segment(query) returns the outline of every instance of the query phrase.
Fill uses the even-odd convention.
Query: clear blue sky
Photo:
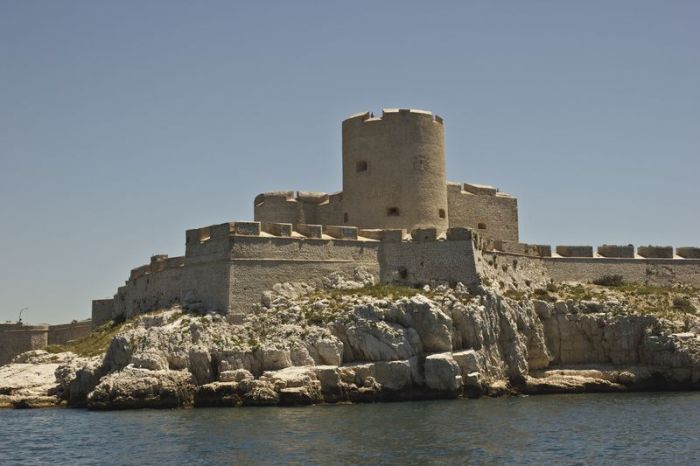
[[[412,107],[432,110],[445,118],[448,179],[492,184],[519,197],[522,241],[539,243],[700,245],[700,2],[692,1],[358,1],[346,2],[256,1],[3,1],[0,9],[0,321],[16,318],[19,307],[30,306],[26,320],[53,323],[89,316],[91,298],[111,296],[132,268],[145,263],[153,253],[183,254],[186,229],[232,220],[251,220],[253,196],[262,191],[282,189],[333,191],[341,188],[340,121],[353,113],[385,107]]]

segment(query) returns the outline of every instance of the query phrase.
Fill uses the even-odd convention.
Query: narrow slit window
[[[439,218],[443,218],[443,220],[446,216],[445,210],[443,209],[439,209]]]
[[[399,208],[397,207],[389,207],[387,210],[387,216],[399,216],[400,214]]]
[[[343,218],[344,223],[347,223],[349,221],[349,217],[348,213],[344,213]]]
[[[358,161],[356,164],[356,172],[362,172],[367,171],[368,167],[368,163],[365,161]]]

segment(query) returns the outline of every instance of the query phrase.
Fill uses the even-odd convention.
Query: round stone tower
[[[443,232],[448,228],[443,123],[440,117],[429,112],[412,109],[384,109],[382,118],[373,117],[369,112],[355,115],[342,122],[343,180],[343,220],[345,224],[366,228],[400,228],[410,230],[414,228],[434,227]]]

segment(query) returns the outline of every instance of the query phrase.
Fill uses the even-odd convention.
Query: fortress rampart
[[[605,275],[621,275],[626,282],[645,283],[663,286],[678,283],[686,284],[700,288],[700,258],[695,257],[700,248],[690,247],[680,247],[675,249],[669,246],[639,246],[635,251],[634,245],[602,245],[595,248],[591,246],[556,246],[554,254],[551,246],[504,242],[485,239],[482,246],[486,253],[498,256],[528,257],[539,260],[546,270],[549,279],[555,282],[575,281],[582,282],[591,282]]]
[[[48,345],[57,344],[64,344],[69,341],[81,338],[90,333],[92,325],[90,320],[86,320],[58,325],[27,325],[20,323],[10,323],[0,324],[0,365],[8,364],[16,356],[27,351],[43,349]]]
[[[298,191],[278,191],[259,194],[254,201],[254,220],[262,222],[281,222],[295,224],[354,225],[362,229],[404,229],[408,231],[418,228],[435,228],[442,234],[449,228],[461,227],[472,228],[482,234],[496,239],[518,242],[518,199],[491,186],[479,184],[447,182],[445,173],[444,124],[442,118],[427,111],[412,109],[385,109],[379,118],[368,112],[358,113],[342,122],[343,190],[332,194]]]
[[[484,184],[446,182],[443,118],[426,111],[413,109],[385,109],[378,118],[369,112],[358,113],[342,122],[343,190],[332,194],[303,191],[278,191],[259,194],[254,201],[254,222],[231,222],[187,231],[184,257],[153,256],[148,264],[133,269],[124,285],[119,288],[113,298],[93,301],[93,321],[96,326],[105,320],[178,304],[198,309],[237,314],[248,312],[260,299],[261,293],[279,282],[298,281],[317,283],[336,270],[351,275],[360,267],[383,282],[417,286],[436,281],[462,284],[473,287],[492,282],[504,288],[529,289],[555,281],[592,281],[604,275],[620,274],[628,281],[664,284],[680,282],[700,287],[700,248],[689,247],[643,246],[635,249],[633,245],[603,245],[597,248],[583,245],[538,245],[519,243],[518,199]]]

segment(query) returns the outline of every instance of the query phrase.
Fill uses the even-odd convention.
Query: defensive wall
[[[517,242],[519,238],[517,198],[499,191],[496,187],[471,183],[462,183],[448,182],[446,186],[447,208],[444,212],[449,228],[471,228],[481,235],[508,242]],[[330,194],[319,192],[287,191],[260,193],[254,200],[254,220],[262,222],[279,222],[296,224],[345,225],[352,224],[349,215],[344,217],[344,192]],[[376,229],[396,229],[384,226]],[[389,211],[382,210],[385,216]],[[400,209],[397,216],[402,216]],[[399,228],[408,231],[413,229]]]
[[[519,240],[517,199],[511,195],[501,192],[496,187],[469,183],[459,183],[449,182],[447,187],[449,222],[449,227],[463,227],[470,228],[485,236],[504,241],[515,242]]]
[[[252,304],[259,303],[261,293],[276,283],[290,281],[320,282],[323,278],[336,271],[352,274],[359,266],[378,277],[379,269],[377,256],[378,240],[358,236],[358,229],[353,227],[261,222],[230,222],[186,231],[186,256],[172,258],[162,255],[152,256],[150,263],[132,270],[125,284],[119,288],[113,300],[97,300],[93,302],[93,314],[102,321],[111,307],[111,317],[129,316],[150,310],[167,307],[177,303],[205,310],[239,313],[247,312]]]
[[[51,325],[27,325],[20,323],[10,323],[0,324],[0,365],[7,364],[16,356],[27,351],[42,349],[51,344],[64,344],[69,341],[81,338],[89,334],[92,327],[90,319],[82,321],[76,321],[67,324]]]
[[[11,323],[0,324],[0,365],[7,364],[17,355],[23,352],[45,348],[48,344],[48,325],[27,325]]]
[[[597,247],[578,245],[561,245],[554,248],[547,245],[535,245],[488,240],[483,243],[484,254],[495,257],[530,258],[529,262],[533,268],[540,268],[534,265],[533,259],[544,267],[550,279],[555,282],[575,281],[580,282],[591,282],[605,275],[621,275],[625,281],[636,283],[646,283],[663,286],[678,283],[685,284],[700,288],[700,248],[684,247],[674,248],[670,246],[640,246],[636,248],[632,245],[602,245]],[[513,259],[503,259],[502,262]]]
[[[351,277],[359,267],[374,276],[378,281],[416,286],[433,281],[438,281],[471,285],[478,283],[478,275],[474,259],[474,246],[471,230],[453,227],[443,234],[434,228],[416,229],[409,233],[402,229],[359,229],[355,227],[255,222],[231,222],[186,231],[186,256],[173,258],[162,255],[152,256],[150,263],[132,270],[126,283],[118,289],[114,299],[93,300],[93,315],[96,322],[103,322],[108,318],[127,317],[147,311],[179,304],[199,309],[238,314],[248,312],[254,304],[259,304],[262,292],[281,282],[300,281],[317,284],[333,272],[341,272]]]

